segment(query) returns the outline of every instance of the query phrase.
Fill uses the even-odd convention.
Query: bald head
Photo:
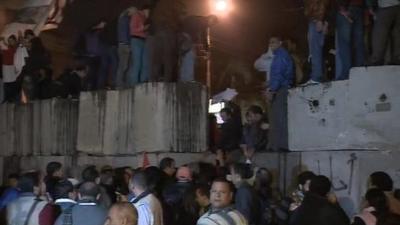
[[[115,204],[110,208],[107,219],[105,225],[137,225],[138,215],[137,216],[137,211],[133,205],[131,203],[127,202],[121,202]]]
[[[99,197],[97,196],[100,194],[100,190],[97,184],[93,182],[85,182],[81,184],[79,188],[79,194],[81,199],[89,199],[94,200]]]

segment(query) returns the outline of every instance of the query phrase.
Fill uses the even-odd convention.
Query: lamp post
[[[232,8],[231,0],[210,0],[210,14],[215,15],[218,19],[227,15]],[[209,93],[211,94],[212,93],[211,80],[211,49],[212,45],[211,38],[211,29],[209,25],[207,28],[207,46],[208,46],[206,66],[206,78],[207,82],[206,82],[209,89]]]

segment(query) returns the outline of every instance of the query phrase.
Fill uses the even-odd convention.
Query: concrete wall
[[[385,171],[393,178],[395,188],[400,188],[400,164],[398,163],[400,159],[400,152],[397,151],[389,152],[361,150],[362,151],[324,151],[302,152],[276,153],[265,153],[257,155],[255,163],[260,167],[265,167],[271,170],[275,176],[275,185],[284,193],[289,193],[295,189],[296,177],[301,171],[309,170],[315,173],[327,176],[332,182],[332,190],[338,198],[339,202],[350,217],[359,212],[363,197],[367,190],[367,183],[369,175],[376,171]]]
[[[116,91],[82,93],[80,101],[80,107],[77,150],[88,154],[103,155],[135,154],[141,152],[199,152],[207,149],[207,112],[208,108],[206,88],[196,83],[147,83],[138,85],[131,89]]]
[[[334,150],[356,149],[363,150],[400,150],[400,140],[396,137],[400,130],[400,123],[397,118],[400,111],[400,91],[399,87],[400,83],[400,66],[383,66],[379,67],[366,67],[352,68],[349,80],[326,83],[319,85],[291,89],[288,100],[289,134],[289,149],[293,151]]]
[[[73,101],[53,99],[38,101],[24,105],[10,104],[0,104],[0,156],[22,156],[33,155],[37,156],[58,155],[69,155],[73,154],[75,147],[77,130],[78,108],[78,103]]]

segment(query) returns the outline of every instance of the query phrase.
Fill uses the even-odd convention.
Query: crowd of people
[[[149,1],[143,0],[121,11],[115,18],[99,19],[78,34],[71,34],[74,38],[73,54],[76,62],[60,76],[53,76],[51,68],[51,57],[37,36],[30,30],[16,36],[12,35],[2,44],[2,68],[4,88],[4,101],[9,102],[59,97],[76,97],[81,90],[116,89],[131,87],[138,83],[162,81],[194,81],[196,55],[208,50],[207,28],[217,22],[217,17],[184,16],[182,6],[170,4],[166,1]],[[331,69],[325,62],[328,55],[335,55],[334,80],[348,79],[350,68],[354,66],[393,64],[400,65],[399,0],[376,1],[372,0],[348,0],[334,1],[305,0],[304,5],[304,12],[309,21],[308,30],[308,46],[311,71],[307,76],[310,80],[303,85],[316,84],[324,80],[325,74]],[[273,36],[270,40],[268,51],[255,61],[255,68],[266,73],[266,97],[270,100],[277,95],[279,90],[295,87],[294,79],[298,74],[300,60],[293,60],[293,55],[284,47],[281,36]],[[327,46],[328,33],[334,39],[335,46]],[[367,30],[372,27],[372,34]]]
[[[99,19],[84,30],[71,34],[74,43],[71,49],[73,61],[61,75],[52,73],[51,59],[49,51],[45,49],[40,38],[35,36],[32,30],[25,31],[25,35],[21,34],[17,37],[11,34],[2,46],[2,78],[0,84],[0,92],[4,91],[3,102],[20,102],[57,97],[66,98],[77,98],[80,91],[86,91],[106,89],[117,89],[128,88],[140,83],[164,81],[169,82],[176,81],[189,82],[194,81],[195,60],[196,56],[195,51],[206,51],[207,47],[206,34],[206,28],[216,22],[216,17],[188,16],[183,17],[183,8],[162,1],[143,1],[132,2],[130,7],[123,9],[116,18]]]
[[[0,196],[0,218],[2,224],[17,225],[167,225],[308,225],[400,225],[400,202],[398,194],[393,191],[393,181],[389,175],[381,171],[372,173],[369,177],[368,189],[359,214],[355,215],[351,220],[341,207],[335,195],[331,190],[331,181],[323,175],[317,175],[310,171],[302,171],[297,178],[297,187],[286,198],[284,193],[273,187],[273,175],[268,169],[256,167],[252,164],[234,163],[224,166],[200,162],[183,165],[176,169],[174,159],[166,157],[160,161],[159,167],[151,166],[137,168],[104,166],[99,169],[95,165],[88,166],[75,176],[67,174],[62,164],[58,162],[51,162],[47,165],[45,177],[40,171],[29,171],[19,174],[10,174]]]
[[[282,39],[275,37],[271,38],[268,51],[256,60],[255,67],[258,71],[266,72],[269,90],[273,92],[277,90],[277,81],[283,88],[295,86],[293,65],[299,71],[306,73],[296,84],[307,85],[317,84],[331,79],[336,80],[343,80],[348,79],[351,67],[389,65],[400,65],[400,3],[396,0],[340,0],[336,1],[324,0],[304,0],[302,6],[309,23],[307,35],[308,45],[308,59],[304,64],[311,64],[304,67],[302,60],[298,60],[295,64],[289,55],[288,57],[284,47],[276,48],[277,43],[282,46]],[[332,62],[328,61],[331,57],[336,58]],[[285,72],[281,69],[286,67],[290,67]],[[309,73],[302,68],[309,68]]]
[[[64,73],[54,80],[51,64],[51,57],[49,52],[44,46],[40,37],[35,36],[33,30],[26,30],[22,35],[21,31],[18,36],[12,35],[6,39],[1,38],[2,42],[1,44],[2,74],[0,93],[2,97],[2,102],[19,102],[26,103],[29,101],[37,99],[46,99],[54,97],[60,97],[65,98],[70,97],[74,98],[78,97],[83,86],[84,80],[89,70],[87,65],[82,62],[76,62],[73,69],[67,69]]]

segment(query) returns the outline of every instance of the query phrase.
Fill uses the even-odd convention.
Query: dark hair
[[[316,176],[313,172],[309,171],[305,171],[301,173],[297,176],[297,183],[301,185],[304,185],[308,180],[312,180],[312,178],[313,178]]]
[[[386,173],[381,171],[379,171],[371,174],[370,177],[371,184],[375,186],[377,188],[383,191],[392,191],[393,189],[393,181],[391,177]]]
[[[272,196],[272,188],[271,186],[273,181],[271,172],[268,169],[264,168],[260,168],[256,173],[255,181],[254,186],[255,190],[259,193],[261,197],[270,199]]]
[[[68,194],[73,192],[74,188],[72,183],[70,181],[66,180],[62,180],[55,184],[52,198],[55,200],[58,199],[63,198],[67,198],[69,197]]]
[[[116,190],[117,191],[122,194],[124,195],[128,195],[129,193],[129,184],[126,182],[125,177],[126,173],[126,169],[130,167],[119,167],[114,170],[114,183]]]
[[[7,38],[10,39],[14,39],[16,42],[17,38],[15,35],[11,35]]]
[[[34,31],[31,29],[26,29],[24,32],[24,36],[25,38],[29,35],[35,36]]]
[[[365,196],[366,200],[367,200],[369,205],[373,207],[374,207],[378,214],[386,213],[388,210],[388,204],[386,196],[382,190],[375,188],[368,190]]]
[[[197,215],[199,211],[199,206],[197,202],[196,201],[196,188],[192,186],[190,187],[188,187],[183,193],[182,200],[182,204],[184,211],[184,213],[189,214],[194,216],[198,216]]]
[[[92,165],[85,168],[82,173],[82,177],[83,181],[91,182],[95,182],[96,178],[100,177],[99,176],[99,173],[96,168],[96,166]]]
[[[147,182],[147,188],[151,191],[159,195],[162,193],[161,181],[162,176],[162,172],[158,167],[154,166],[150,166],[145,169],[144,172],[146,176]]]
[[[40,176],[39,172],[30,172],[23,174],[20,178],[17,186],[21,193],[32,192],[34,191],[34,187],[39,185],[39,182]]]
[[[58,162],[53,161],[53,162],[48,163],[46,167],[46,170],[47,176],[53,176],[54,173],[58,171],[62,168],[62,164]]]
[[[230,190],[230,192],[234,192],[235,189],[233,183],[227,180],[225,179],[227,178],[220,177],[215,179],[214,179],[212,183],[213,184],[218,182],[219,183],[223,183],[227,184]]]
[[[8,179],[17,179],[17,180],[21,177],[16,173],[12,173],[8,175],[7,178]]]
[[[256,105],[253,105],[249,107],[247,111],[252,113],[254,114],[258,114],[263,115],[263,111],[261,107]]]
[[[193,179],[196,183],[201,184],[205,184],[208,186],[210,185],[213,180],[217,177],[217,172],[215,167],[213,164],[205,162],[198,162],[199,173],[193,173]]]
[[[162,159],[159,164],[159,168],[162,170],[163,170],[169,167],[172,167],[175,161],[175,160],[169,157],[166,157]]]
[[[235,173],[239,175],[242,179],[247,179],[252,177],[253,176],[253,172],[249,164],[241,163],[235,163],[231,164],[231,167]]]
[[[96,198],[97,196],[100,192],[99,186],[96,183],[92,182],[85,182],[81,184],[79,188],[79,193],[80,193],[82,197],[89,197]]]
[[[200,195],[204,195],[209,197],[210,195],[210,186],[205,184],[197,184],[196,186],[195,184],[195,189],[196,193],[198,191]]]
[[[328,194],[331,188],[331,183],[329,179],[326,176],[320,175],[313,177],[310,184],[310,192],[324,197]]]
[[[377,221],[377,225],[399,225],[400,223],[399,224],[400,219],[400,215],[394,214],[393,213],[389,213],[389,214],[379,217]]]
[[[37,38],[34,38],[30,40],[31,44],[31,52],[37,54],[46,54],[46,50],[41,39],[36,37]]]
[[[151,4],[147,1],[139,1],[136,6],[137,9],[140,10],[144,10],[149,9],[151,8]]]
[[[147,190],[148,188],[148,182],[147,177],[145,172],[141,171],[140,171],[136,173],[135,174],[132,178],[132,182],[135,187],[138,187],[144,190]]]
[[[231,109],[226,107],[222,109],[221,108],[220,113],[224,113],[227,114],[227,115],[232,117],[233,113]]]

